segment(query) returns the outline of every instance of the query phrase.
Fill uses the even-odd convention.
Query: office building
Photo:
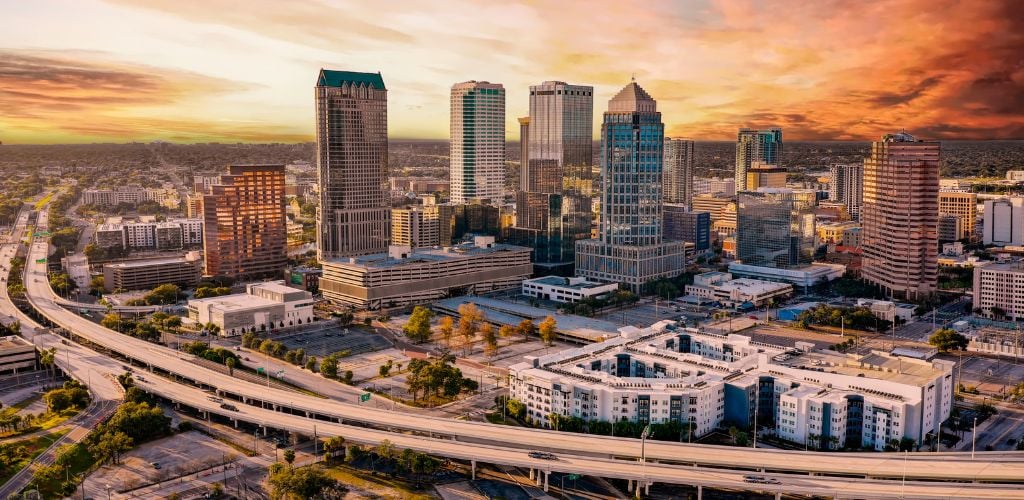
[[[577,242],[576,269],[577,275],[604,282],[621,282],[637,293],[643,284],[661,277],[677,276],[683,269],[686,261],[684,242],[663,240],[662,201],[662,182],[664,127],[654,99],[634,81],[630,83],[609,101],[608,110],[604,115],[601,137],[601,171],[603,182],[600,205],[599,238]]]
[[[839,222],[824,224],[816,224],[816,228],[819,244],[826,244],[845,245],[846,237],[846,233],[852,230],[860,230],[860,224],[856,222],[849,221],[845,222]]]
[[[468,204],[455,204],[449,203],[438,205],[439,229],[439,245],[444,246],[461,243],[467,237],[477,235],[494,236],[498,242],[502,242],[502,211],[499,207],[485,203],[481,200],[469,200]]]
[[[548,81],[530,88],[530,116],[521,128],[526,132],[520,191],[516,194],[516,224],[511,230],[511,241],[518,245],[534,248],[533,261],[539,273],[572,274],[576,241],[590,238],[592,201],[588,190],[584,190],[584,184],[591,179],[591,168],[593,153],[592,127],[593,115],[593,87],[573,85],[555,81]]]
[[[864,162],[864,192],[861,212],[862,232],[862,276],[866,281],[879,285],[889,296],[921,301],[937,291],[938,212],[940,145],[937,141],[921,141],[906,133],[902,133],[888,134],[872,144],[870,155]]]
[[[287,286],[282,280],[248,284],[245,293],[189,300],[187,305],[189,318],[202,324],[212,323],[220,328],[220,334],[226,336],[234,336],[249,332],[263,331],[311,323],[313,319],[313,307],[315,303],[310,292]]]
[[[988,263],[974,267],[973,280],[973,308],[981,311],[980,315],[985,317],[1006,320],[1018,321],[1024,318],[1024,263],[1019,261],[1000,263]]]
[[[618,291],[618,285],[614,283],[601,283],[589,281],[584,278],[572,277],[547,276],[523,281],[521,290],[523,295],[534,297],[545,300],[567,303],[574,303],[590,298],[598,298]]]
[[[392,208],[392,227],[391,232],[393,245],[408,246],[413,248],[432,247],[440,245],[440,228],[439,209],[432,198],[424,198],[425,204],[400,208]]]
[[[284,187],[284,165],[230,165],[220,184],[211,186],[201,199],[201,211],[204,221],[204,240],[205,274],[213,276],[226,276],[243,279],[253,279],[269,276],[278,276],[287,262],[287,234]]]
[[[451,89],[450,118],[450,163],[451,203],[463,204],[474,198],[484,199],[491,203],[499,203],[504,199],[505,164],[505,91],[502,85],[485,82],[470,81],[453,85]]]
[[[815,220],[813,212],[795,200],[791,190],[763,188],[756,192],[740,192],[737,210],[737,257],[744,265],[781,268],[793,268],[811,264],[816,248]]]
[[[773,165],[780,165],[783,146],[781,128],[774,127],[763,130],[759,130],[747,128],[742,128],[738,131],[736,150],[735,188],[737,192],[749,190],[747,179],[747,174],[754,162],[760,162]]]
[[[962,229],[962,218],[956,215],[940,214],[938,218],[938,240],[941,244],[960,240],[965,238]]]
[[[938,209],[940,215],[957,216],[959,226],[957,232],[960,236],[956,239],[974,239],[978,203],[977,194],[965,192],[941,191],[938,194]]]
[[[362,73],[321,69],[315,87],[317,158],[319,193],[317,216],[317,252],[320,260],[382,252],[388,247],[390,226],[390,201],[388,188],[387,90],[380,73]]]
[[[761,188],[786,188],[787,169],[757,161],[751,163],[750,168],[747,173],[747,181],[746,186],[748,191],[755,191]]]
[[[690,206],[694,192],[694,141],[685,139],[666,138],[664,144],[663,198],[666,203],[676,203]]]
[[[830,167],[831,179],[829,183],[829,200],[843,204],[851,218],[856,221],[860,219],[860,213],[863,196],[863,164],[832,164]]]
[[[711,214],[707,212],[691,211],[684,204],[667,203],[663,205],[664,236],[665,240],[689,242],[694,244],[694,250],[697,255],[702,255],[711,250]]]
[[[301,266],[296,266],[285,270],[285,278],[291,286],[297,287],[304,290],[315,293],[319,291],[319,282],[323,272],[321,268]]]
[[[729,197],[735,196],[736,192],[735,178],[721,178],[715,177],[713,178],[695,178],[693,192],[694,196],[707,194],[714,195],[720,194]]]
[[[953,362],[942,360],[927,361],[896,357],[880,351],[854,355],[814,350],[811,343],[797,342],[796,348],[767,344],[742,335],[721,335],[680,327],[669,320],[641,329],[630,326],[620,328],[619,334],[604,341],[541,356],[531,356],[509,368],[510,396],[526,405],[528,418],[550,427],[552,414],[592,421],[628,421],[640,424],[674,422],[693,427],[693,436],[705,435],[726,422],[751,433],[754,421],[779,438],[813,449],[867,448],[880,451],[905,437],[921,444],[939,432],[941,423],[950,415],[954,399]]]
[[[985,200],[984,204],[983,227],[983,245],[1001,245],[1024,246],[1024,197],[1009,197],[992,200]]]
[[[1005,175],[1007,181],[1016,182],[1024,182],[1024,170],[1008,170]]]
[[[35,345],[20,336],[8,336],[0,337],[0,374],[4,375],[9,374],[16,374],[20,372],[31,371],[39,367],[37,353]]]
[[[497,290],[518,289],[524,279],[528,279],[532,271],[529,248],[496,243],[493,237],[477,236],[472,243],[428,249],[412,249],[408,247],[392,246],[387,253],[324,262],[320,288],[325,298],[337,303],[373,310],[423,303],[449,296],[469,294],[474,295]]]
[[[104,288],[107,293],[117,290],[149,290],[163,284],[176,284],[183,288],[192,288],[197,284],[202,273],[203,262],[199,252],[189,252],[185,256],[179,257],[129,260],[103,265]]]

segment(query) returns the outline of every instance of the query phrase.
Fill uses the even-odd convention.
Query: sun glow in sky
[[[508,138],[518,138],[517,117],[528,115],[528,86],[548,79],[595,86],[595,120],[599,120],[609,98],[633,76],[657,101],[669,134],[709,140],[732,140],[739,126],[782,126],[788,140],[865,140],[902,128],[926,138],[965,139],[1024,138],[1024,11],[1015,0],[836,0],[538,1],[492,2],[445,0],[201,0],[0,0],[0,140],[6,143],[45,143],[149,141],[295,142],[313,139],[313,86],[319,68],[381,72],[389,90],[389,129],[392,138],[447,138],[450,85],[472,79],[503,83],[506,88]]]

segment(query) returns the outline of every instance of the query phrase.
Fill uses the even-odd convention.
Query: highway
[[[592,468],[571,471],[604,476],[602,463],[622,464],[623,469],[608,477],[640,477],[633,468],[642,451],[640,440],[575,434],[412,415],[332,401],[247,382],[189,363],[189,355],[113,332],[55,304],[54,297],[45,276],[45,265],[34,262],[46,255],[46,243],[38,240],[31,248],[26,270],[26,284],[31,302],[43,315],[80,337],[180,379],[216,388],[220,394],[242,401],[238,414],[201,401],[184,400],[194,389],[161,377],[148,377],[147,388],[164,397],[219,414],[227,414],[249,422],[310,434],[312,424],[336,430],[348,439],[356,429],[370,442],[381,439],[408,440],[408,447],[430,452],[429,445],[453,441],[436,439],[430,436],[458,439],[457,449],[497,448],[508,454],[492,460],[488,455],[460,454],[446,448],[432,451],[445,456],[524,466],[525,450],[549,450],[561,456],[574,455],[573,461],[593,460]],[[917,453],[908,455],[871,453],[832,453],[785,451],[683,444],[652,441],[645,446],[647,459],[689,466],[646,464],[647,469],[696,470],[693,465],[732,468],[733,472],[715,469],[716,473],[741,475],[752,470],[893,479],[931,479],[1014,483],[1024,480],[1024,454],[978,453],[977,460],[971,460],[969,453]],[[385,428],[420,434],[405,434],[345,426],[344,422],[358,422]],[[842,478],[837,488],[852,494],[858,491],[851,485],[872,482]],[[674,476],[669,482],[711,485]],[[802,481],[826,481],[834,479],[803,476]],[[891,495],[895,482],[885,481],[886,489]],[[260,404],[294,413],[259,408]],[[45,212],[40,214],[40,225],[45,227]],[[864,494],[875,491],[865,485]],[[972,496],[980,490],[975,484]]]

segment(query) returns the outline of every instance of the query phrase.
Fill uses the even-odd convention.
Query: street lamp
[[[975,457],[976,438],[977,420],[977,416],[975,416],[973,420],[972,441],[972,461]]]

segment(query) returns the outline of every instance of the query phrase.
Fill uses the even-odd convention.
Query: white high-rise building
[[[861,207],[863,199],[863,164],[832,164],[830,168],[831,174],[831,181],[829,185],[829,199],[833,201],[844,205],[853,220],[859,220]]]
[[[485,82],[470,81],[453,85],[451,89],[450,122],[450,174],[452,203],[463,204],[472,199],[486,199],[493,203],[502,202],[505,177],[505,91],[502,85]]]
[[[694,164],[694,141],[687,139],[666,138],[664,144],[663,193],[663,198],[666,203],[680,203],[690,207],[694,191],[694,182],[693,178]]]
[[[1010,197],[992,200],[985,200],[984,205],[983,228],[983,244],[988,245],[1008,245],[1019,246],[1024,245],[1024,197]]]

